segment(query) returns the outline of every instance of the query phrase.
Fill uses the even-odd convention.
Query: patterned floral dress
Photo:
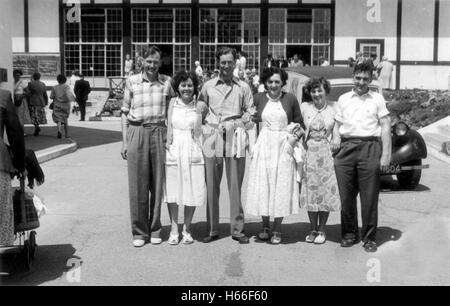
[[[7,246],[12,245],[14,241],[14,229],[13,210],[10,173],[0,171],[0,245]]]
[[[294,150],[287,140],[289,134],[288,129],[288,121],[286,113],[279,101],[268,101],[262,115],[263,126],[254,148],[249,172],[247,197],[245,207],[246,213],[255,216],[283,217],[298,213],[299,207],[299,187],[296,181],[296,163],[293,156]]]
[[[327,211],[340,211],[341,204],[337,182],[334,167],[334,161],[332,156],[330,143],[329,139],[333,130],[335,109],[327,105],[319,111],[312,103],[302,103],[301,110],[307,130],[307,148],[304,160],[303,180],[302,178],[300,200],[301,206],[312,212]]]

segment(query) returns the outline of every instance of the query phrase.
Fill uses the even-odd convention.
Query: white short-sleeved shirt
[[[357,95],[354,91],[352,91],[340,96],[336,106],[336,114],[335,119],[342,124],[339,130],[341,137],[381,137],[381,128],[379,121],[381,118],[389,114],[389,112],[386,107],[386,103],[383,96],[378,93],[370,91],[368,93],[361,96]]]

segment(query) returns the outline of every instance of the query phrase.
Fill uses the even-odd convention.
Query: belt
[[[130,125],[134,126],[151,127],[157,126],[162,127],[166,127],[166,123],[165,121],[149,122],[144,123],[142,122],[138,122],[128,121]]]
[[[370,136],[366,137],[341,137],[341,142],[352,141],[361,141],[363,142],[378,141],[376,142],[380,141],[380,137]]]

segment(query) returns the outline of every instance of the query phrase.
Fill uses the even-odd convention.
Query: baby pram
[[[25,176],[19,174],[20,188],[13,188],[14,231],[15,240],[13,245],[0,247],[0,255],[13,254],[22,261],[23,266],[27,271],[31,269],[32,262],[35,258],[36,250],[37,246],[36,241],[36,233],[34,230],[40,227],[39,219],[33,200],[33,198],[30,194],[26,192],[25,183]],[[26,168],[28,173],[29,187],[34,188],[34,181],[35,179],[40,186],[44,181],[44,175],[38,163],[35,155],[33,151],[27,150],[26,155]]]

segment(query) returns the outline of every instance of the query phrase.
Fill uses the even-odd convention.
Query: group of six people
[[[335,105],[328,103],[326,95],[330,92],[330,83],[324,78],[311,78],[306,87],[313,101],[300,104],[295,96],[282,90],[288,78],[285,71],[277,67],[265,68],[260,80],[267,91],[253,95],[248,84],[232,75],[236,64],[236,51],[229,47],[220,47],[215,55],[219,66],[219,76],[204,83],[199,91],[197,75],[192,72],[180,71],[172,79],[158,72],[161,61],[161,52],[155,45],[147,50],[142,72],[129,76],[126,83],[122,115],[123,147],[121,153],[128,165],[129,191],[133,246],[140,247],[146,243],[161,244],[161,203],[168,204],[171,227],[168,243],[175,246],[180,243],[178,224],[178,207],[184,205],[184,223],[181,242],[188,245],[194,242],[191,226],[195,208],[206,204],[208,232],[202,241],[206,243],[219,239],[219,201],[221,181],[225,167],[228,186],[230,213],[230,231],[232,239],[242,244],[250,243],[244,231],[244,213],[262,217],[262,228],[255,238],[275,244],[282,243],[281,226],[283,218],[299,212],[299,206],[307,209],[312,231],[305,238],[306,242],[320,244],[326,242],[325,227],[330,211],[341,211],[342,247],[348,247],[362,240],[365,251],[377,251],[376,236],[380,171],[389,166],[391,148],[389,115],[382,95],[369,91],[372,73],[370,61],[363,59],[354,66],[355,87],[352,91],[341,96]],[[247,156],[250,161],[245,206],[241,202],[242,190]],[[362,229],[359,236],[356,199],[359,192],[361,197]],[[256,123],[257,137],[255,145],[251,143],[248,132]]]

